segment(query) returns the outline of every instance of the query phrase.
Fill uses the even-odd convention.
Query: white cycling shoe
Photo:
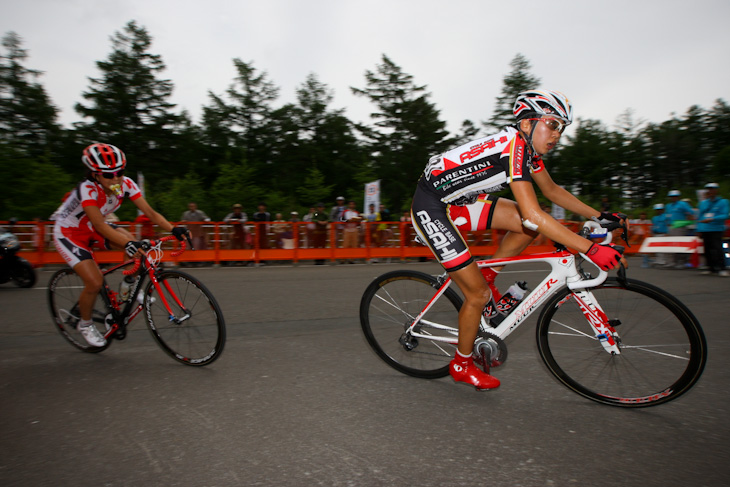
[[[107,344],[105,339],[93,324],[86,325],[86,326],[79,324],[78,330],[86,341],[93,347],[101,347]]]

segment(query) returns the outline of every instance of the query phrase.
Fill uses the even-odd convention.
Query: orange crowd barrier
[[[165,259],[176,263],[199,262],[218,264],[229,262],[241,262],[290,261],[294,263],[305,261],[372,260],[433,258],[428,248],[414,240],[415,233],[410,222],[365,222],[357,226],[357,247],[343,248],[345,230],[344,223],[330,223],[324,233],[317,234],[311,222],[247,222],[242,230],[227,222],[183,222],[196,236],[196,250],[187,252],[178,257],[173,257],[168,253]],[[21,255],[37,267],[64,263],[52,243],[53,221],[36,222],[16,222],[12,230],[22,243]],[[497,230],[486,231],[461,233],[469,244],[473,255],[480,257],[492,256],[505,232]],[[114,222],[119,226],[125,228],[138,238],[152,238],[165,235],[151,225],[132,222]],[[94,249],[95,258],[100,263],[117,263],[125,257],[122,251]],[[554,249],[553,243],[539,236],[526,251],[532,253],[550,251]],[[633,239],[625,251],[630,254],[638,252],[641,242]],[[574,231],[579,228],[580,222],[563,222]],[[648,225],[642,235],[650,236]],[[0,226],[7,227],[7,222],[0,222]]]

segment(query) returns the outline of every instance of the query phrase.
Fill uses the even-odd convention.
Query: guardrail
[[[329,223],[326,231],[318,233],[311,222],[250,222],[237,226],[228,222],[184,222],[196,238],[196,251],[186,252],[178,258],[167,255],[165,259],[176,263],[189,262],[201,262],[219,264],[226,262],[246,262],[289,261],[296,263],[303,261],[373,260],[388,259],[408,260],[406,259],[434,258],[428,248],[414,240],[415,233],[410,222],[362,222],[354,230],[345,228],[346,223]],[[52,243],[53,221],[36,222],[17,222],[12,230],[22,243],[21,255],[36,266],[65,263]],[[505,232],[497,229],[477,232],[463,232],[462,236],[468,243],[473,255],[481,257],[492,256]],[[152,226],[133,222],[113,222],[119,226],[125,228],[138,238],[152,238],[165,235]],[[95,258],[100,263],[117,263],[125,257],[122,251],[94,249]],[[526,252],[544,252],[554,250],[552,242],[539,236]],[[346,231],[357,231],[357,247],[343,247],[344,241],[343,236]],[[634,239],[626,250],[629,254],[638,252],[642,240]],[[564,222],[565,226],[577,231],[581,222]],[[649,225],[643,225],[643,235],[650,235]],[[7,227],[7,222],[0,222],[0,226]],[[631,227],[637,233],[637,224]]]

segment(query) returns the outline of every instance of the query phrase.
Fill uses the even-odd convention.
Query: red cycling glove
[[[621,259],[621,254],[611,245],[601,245],[594,243],[592,245],[586,253],[589,259],[601,269],[607,271],[615,267]]]

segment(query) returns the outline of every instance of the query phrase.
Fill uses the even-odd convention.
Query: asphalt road
[[[447,379],[429,380],[410,378],[388,367],[371,352],[359,329],[358,306],[362,291],[376,275],[402,267],[437,273],[434,264],[399,264],[201,268],[185,269],[200,278],[217,296],[227,322],[228,338],[223,356],[209,367],[193,368],[176,363],[157,348],[139,316],[126,339],[100,354],[85,354],[69,346],[53,328],[46,302],[46,285],[51,271],[41,269],[35,289],[19,289],[5,283],[0,291],[0,486],[422,486],[730,486],[730,356],[729,279],[700,275],[697,271],[640,269],[637,260],[628,275],[668,289],[688,305],[703,324],[709,344],[709,360],[703,377],[693,390],[673,403],[639,410],[627,410],[591,403],[558,384],[543,366],[536,351],[533,316],[508,338],[509,361],[494,372],[503,384],[498,390],[480,393]]]

